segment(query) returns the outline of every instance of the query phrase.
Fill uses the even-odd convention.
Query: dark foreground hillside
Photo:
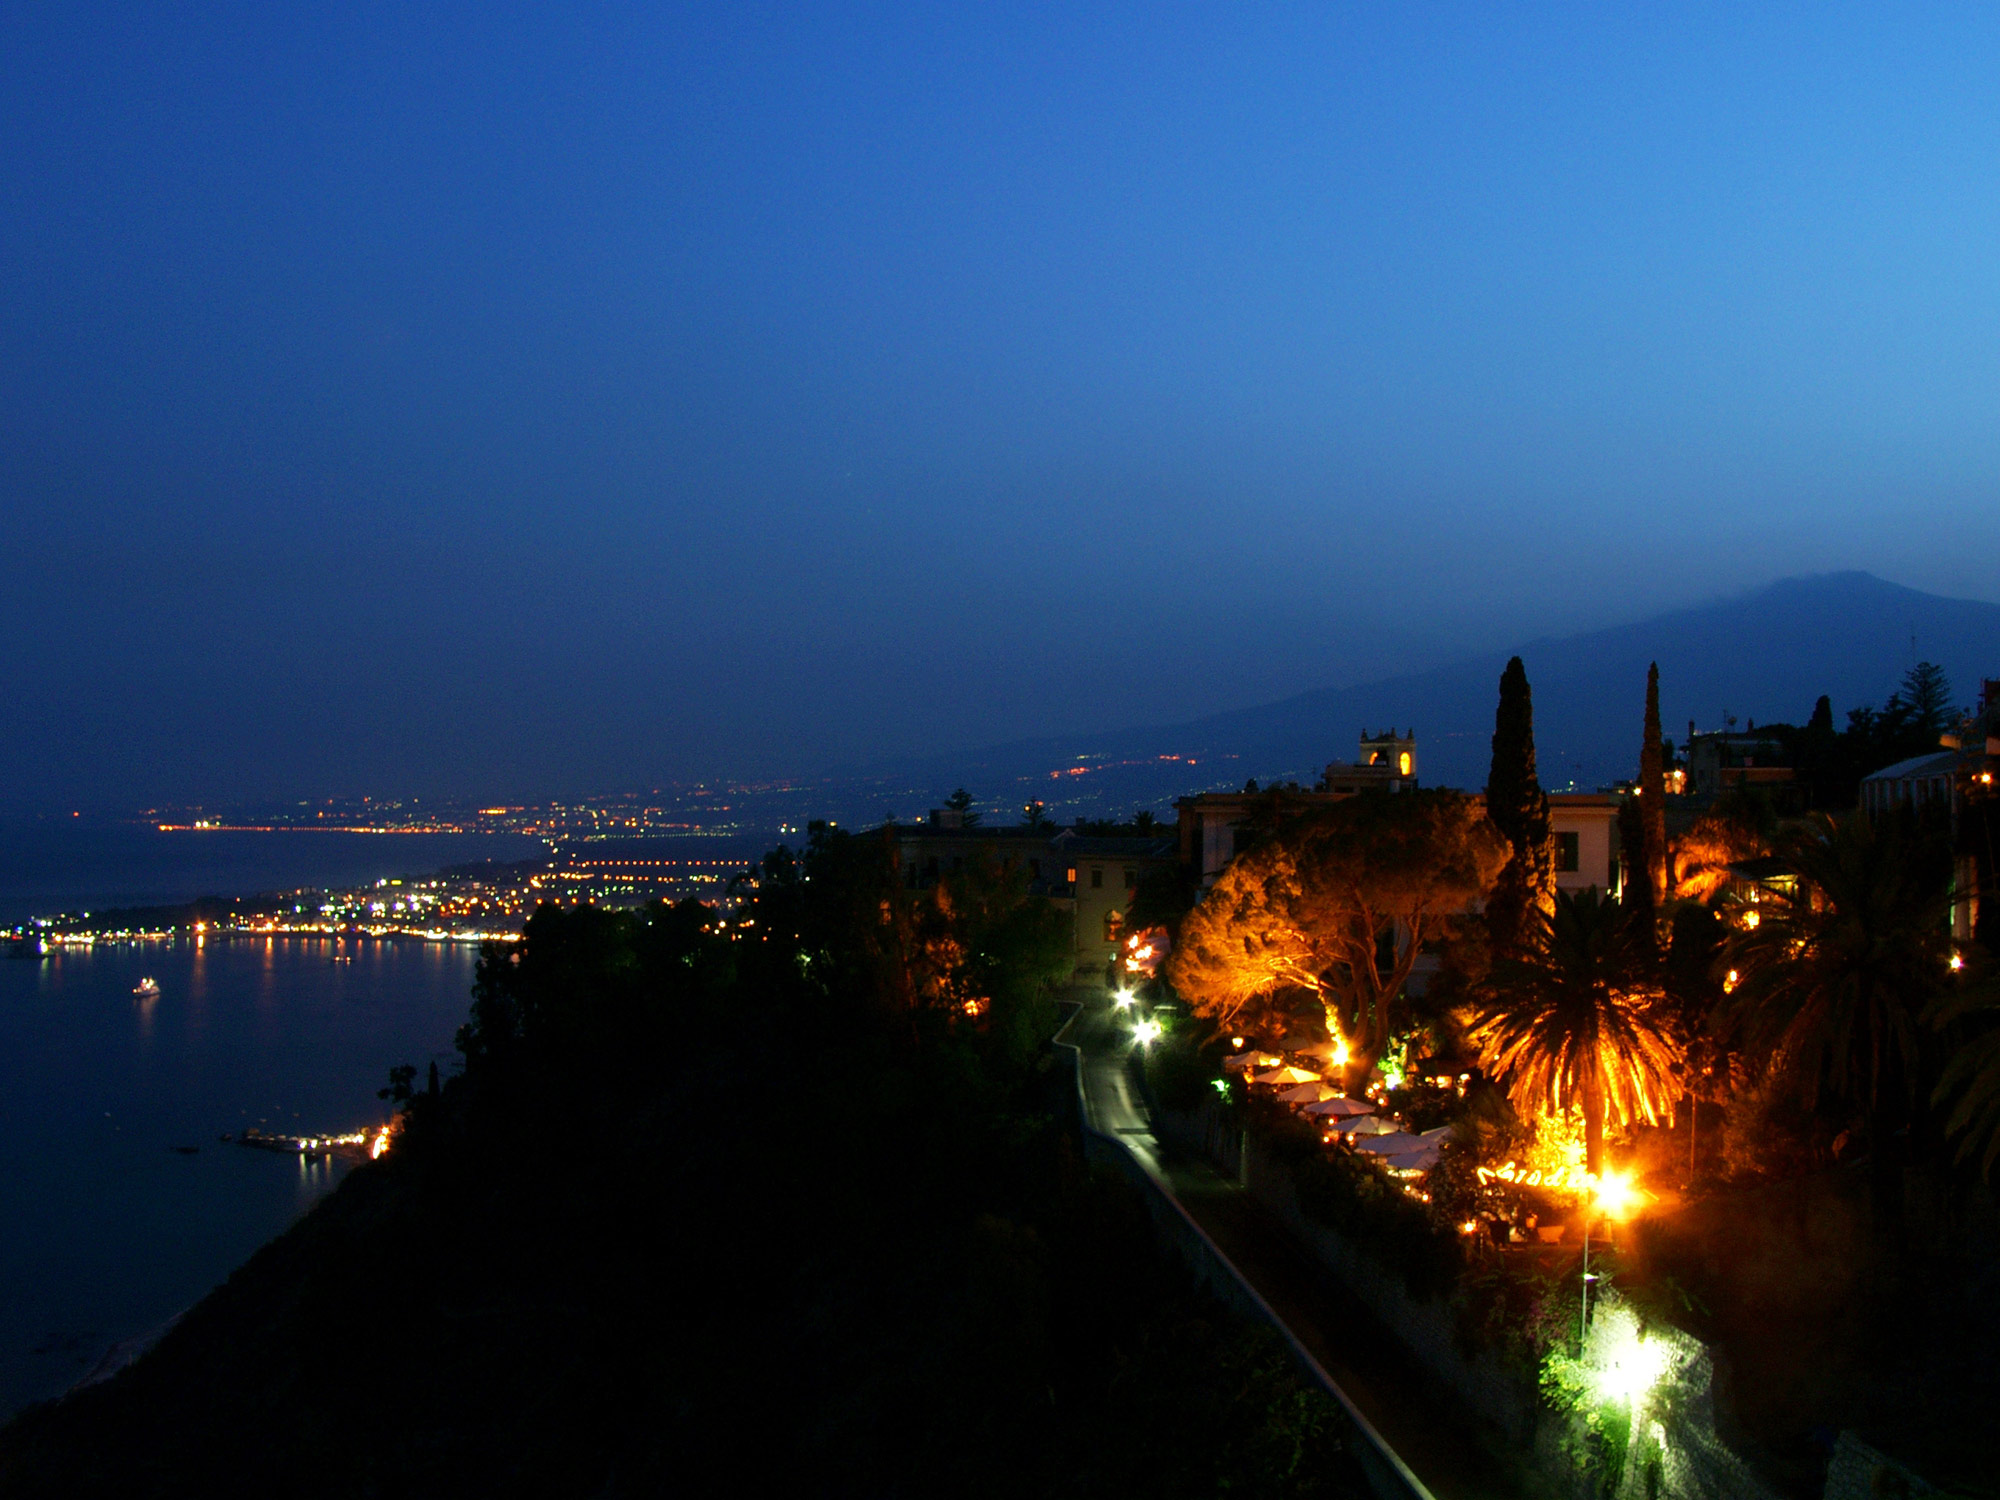
[[[0,1494],[36,1495],[610,1495],[761,1493],[788,1479],[808,1494],[1357,1494],[1337,1407],[1300,1384],[1273,1339],[1216,1306],[1157,1255],[1138,1204],[1082,1168],[1044,1052],[943,1022],[932,1010],[882,1005],[870,958],[796,931],[753,939],[703,929],[697,912],[659,910],[645,918],[572,913],[539,916],[520,957],[488,960],[462,1078],[413,1099],[404,1138],[189,1314],[152,1354],[112,1382],[29,1412],[0,1434]]]

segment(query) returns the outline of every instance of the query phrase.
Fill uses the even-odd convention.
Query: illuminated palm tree
[[[1721,1014],[1724,1026],[1796,1088],[1809,1108],[1828,1095],[1864,1109],[1878,1138],[1895,1129],[1924,1092],[1927,1031],[1924,1013],[1948,981],[1948,856],[1942,845],[1902,817],[1833,821],[1819,814],[1803,826],[1781,834],[1775,847],[1792,879],[1735,911],[1739,929],[1725,947],[1724,964],[1738,976]]]
[[[1479,1011],[1471,1035],[1487,1071],[1505,1086],[1516,1107],[1526,1112],[1583,1113],[1587,1172],[1601,1176],[1606,1125],[1658,1120],[1677,1087],[1673,1074],[1681,1056],[1649,961],[1651,951],[1644,932],[1621,904],[1592,888],[1580,893],[1559,893],[1553,914],[1534,913],[1525,952],[1496,966],[1490,999]]]

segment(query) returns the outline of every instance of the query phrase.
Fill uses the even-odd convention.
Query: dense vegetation
[[[1082,1167],[1047,1050],[1049,911],[992,871],[930,895],[900,891],[879,846],[822,834],[803,858],[767,859],[733,921],[692,903],[635,913],[542,909],[522,943],[488,949],[464,1033],[465,1073],[409,1098],[399,1142],[187,1316],[154,1353],[112,1382],[28,1413],[0,1436],[0,1493],[56,1494],[527,1495],[765,1492],[790,1477],[812,1494],[1344,1494],[1352,1474],[1337,1407],[1299,1383],[1275,1339],[1223,1312],[1158,1255],[1139,1204]]]

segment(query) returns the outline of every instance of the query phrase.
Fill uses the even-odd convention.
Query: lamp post
[[[1587,1192],[1584,1211],[1583,1250],[1579,1318],[1579,1336],[1578,1357],[1582,1358],[1587,1336],[1589,1305],[1589,1288],[1592,1278],[1589,1269],[1589,1259],[1591,1220],[1591,1199]]]
[[[1626,1175],[1607,1171],[1600,1176],[1587,1176],[1585,1189],[1582,1272],[1579,1320],[1579,1358],[1586,1340],[1589,1315],[1589,1287],[1596,1278],[1589,1271],[1590,1236],[1594,1208],[1615,1221],[1622,1220],[1635,1204],[1639,1195]]]

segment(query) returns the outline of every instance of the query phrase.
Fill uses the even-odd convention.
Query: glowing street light
[[[1122,989],[1115,992],[1113,998],[1114,1006],[1121,1009],[1131,1008],[1135,1001],[1135,994],[1129,990]]]
[[[1589,1287],[1594,1278],[1589,1270],[1589,1256],[1593,1209],[1614,1221],[1622,1221],[1640,1204],[1642,1195],[1626,1173],[1607,1172],[1585,1178],[1584,1224],[1579,1324],[1579,1352],[1587,1333],[1589,1310]]]
[[[1158,1020],[1147,1019],[1135,1024],[1133,1035],[1141,1046],[1149,1045],[1163,1035],[1164,1028]]]

